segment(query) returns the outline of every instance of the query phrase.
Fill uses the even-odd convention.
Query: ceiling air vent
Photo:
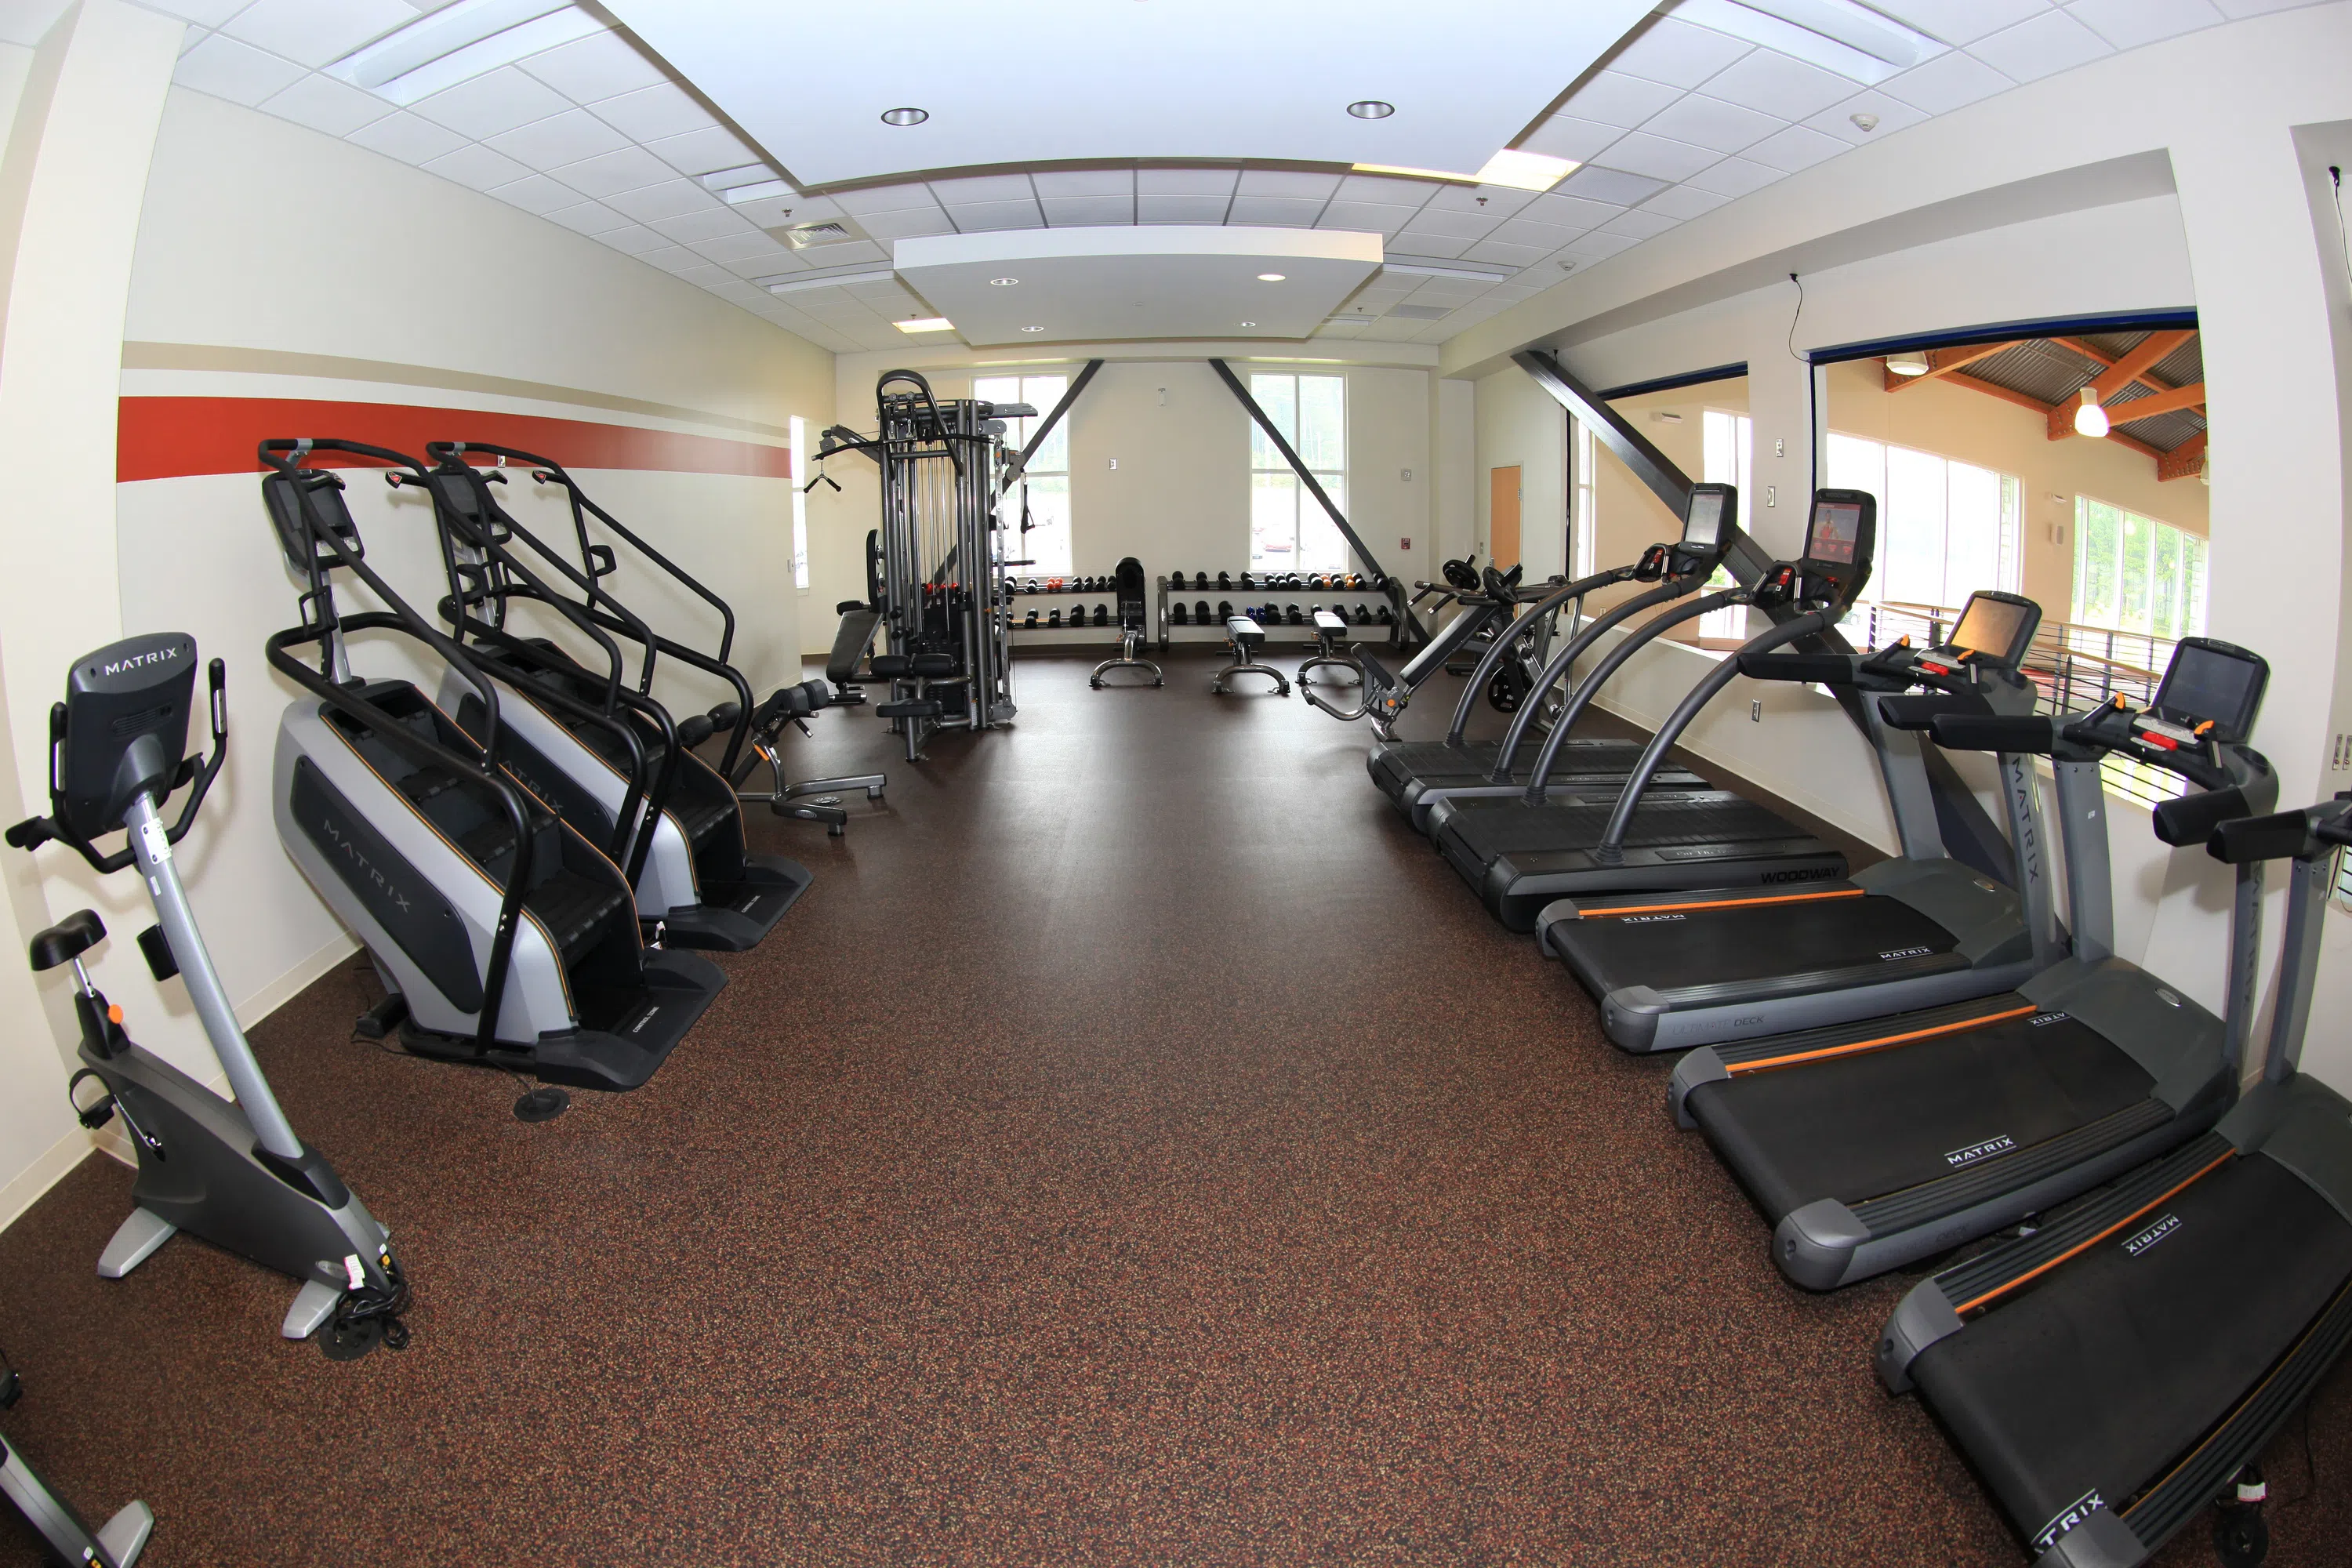
[[[861,238],[847,223],[841,220],[822,220],[792,226],[773,232],[793,249],[803,249]]]
[[[1432,321],[1441,319],[1452,313],[1453,307],[1402,304],[1391,308],[1386,313],[1389,317],[1420,321]]]

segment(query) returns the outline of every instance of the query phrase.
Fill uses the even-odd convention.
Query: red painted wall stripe
[[[118,481],[263,471],[255,450],[263,438],[336,437],[385,447],[423,459],[428,440],[501,441],[548,458],[573,469],[614,468],[698,472],[791,479],[790,451],[786,447],[581,420],[420,405],[314,400],[182,396],[124,396],[119,400]],[[311,460],[322,466],[373,466],[340,455],[321,454]]]

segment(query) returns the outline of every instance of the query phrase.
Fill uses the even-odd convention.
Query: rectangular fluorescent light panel
[[[945,318],[934,317],[912,319],[892,323],[901,331],[908,334],[953,331],[952,323]]]
[[[1382,263],[1382,271],[1418,276],[1463,279],[1493,284],[1508,280],[1512,273],[1473,270],[1469,268],[1389,260]]]
[[[839,274],[818,277],[793,278],[764,284],[772,294],[782,294],[823,289],[896,280],[896,272],[888,270],[877,270],[845,275]]]
[[[528,57],[604,30],[604,24],[564,0],[460,0],[457,4],[426,15],[325,68],[328,74],[402,106]]]
[[[1477,174],[1458,174],[1421,168],[1359,163],[1350,166],[1355,174],[1394,176],[1468,184],[1490,184],[1538,192],[1547,191],[1580,165],[1579,162],[1507,148],[1496,153]]]

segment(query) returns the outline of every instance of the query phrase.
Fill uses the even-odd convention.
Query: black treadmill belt
[[[1498,803],[1466,802],[1444,830],[1483,863],[1514,852],[1543,853],[1589,849],[1600,841],[1615,805],[1613,800],[1529,806],[1514,796]],[[1679,844],[1757,841],[1811,837],[1765,808],[1725,792],[1646,795],[1635,809],[1623,843],[1630,848]]]
[[[1828,1197],[1853,1205],[1998,1160],[1998,1152],[1969,1158],[1969,1152],[2005,1140],[2019,1152],[2145,1100],[2154,1082],[2147,1072],[2103,1036],[2069,1016],[2039,1026],[2022,1017],[1957,1034],[1779,1071],[1759,1071],[1694,1092],[1687,1107],[1734,1173],[1775,1223],[1807,1203]]]
[[[1473,741],[1456,746],[1440,742],[1402,742],[1391,745],[1381,754],[1382,764],[1398,776],[1424,777],[1482,774],[1492,767],[1499,750],[1499,741]],[[1630,773],[1645,749],[1643,742],[1604,739],[1570,740],[1555,762],[1556,773]],[[1541,751],[1542,739],[1530,736],[1514,759],[1515,768],[1523,774]]]
[[[1895,898],[1864,895],[1681,912],[1649,913],[1638,921],[1614,918],[1584,919],[1553,929],[1576,945],[1576,968],[1599,994],[1634,984],[1665,987],[1692,984],[1748,981],[1872,963],[1887,954],[1950,952],[1956,940],[1942,925]]]
[[[2229,1411],[2292,1343],[2352,1272],[2352,1225],[2284,1167],[2259,1154],[2230,1163],[2044,1278],[2044,1282],[1928,1348],[1912,1366],[1918,1386],[2028,1540],[2091,1490],[2118,1512]]]

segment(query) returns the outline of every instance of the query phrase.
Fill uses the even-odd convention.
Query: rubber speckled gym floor
[[[1906,1279],[1814,1298],[1784,1284],[1765,1258],[1763,1226],[1696,1136],[1676,1131],[1662,1103],[1669,1064],[1618,1054],[1573,982],[1495,923],[1366,779],[1367,732],[1271,694],[1211,698],[1205,655],[1176,654],[1166,689],[1087,691],[1080,659],[1024,658],[1016,730],[940,741],[912,768],[869,712],[829,713],[791,755],[801,775],[887,766],[891,792],[841,838],[754,813],[754,841],[814,868],[817,884],[761,951],[721,959],[732,985],[649,1086],[532,1127],[512,1120],[510,1079],[394,1056],[347,1037],[373,984],[339,969],[256,1030],[256,1045],[295,1121],[390,1225],[416,1285],[413,1347],[345,1365],[275,1337],[290,1286],[183,1238],[122,1283],[98,1280],[91,1264],[125,1207],[129,1173],[90,1159],[0,1237],[0,1338],[29,1383],[5,1427],[89,1515],[142,1496],[159,1517],[153,1568],[205,1564],[2021,1563],[2024,1556],[1916,1405],[1881,1393],[1866,1352]],[[2352,1557],[2352,1380],[2338,1373],[2309,1417],[2317,1490],[2272,1512],[2281,1568]],[[2301,1428],[2290,1425],[2269,1466],[2280,1499],[2309,1491]],[[1446,698],[1428,692],[1407,733],[1441,734]],[[2201,1519],[2162,1561],[2210,1561]],[[152,997],[125,995],[134,1033]]]

